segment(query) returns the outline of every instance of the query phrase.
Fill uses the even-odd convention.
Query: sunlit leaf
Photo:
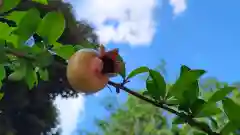
[[[40,3],[46,5],[48,5],[48,0],[32,0],[32,1]]]
[[[37,34],[41,36],[43,39],[49,43],[55,43],[57,39],[61,36],[65,28],[65,19],[63,15],[59,12],[48,12],[44,17],[39,25],[39,26],[37,30]]]
[[[181,67],[182,71],[180,76],[175,83],[170,89],[169,92],[174,96],[181,101],[184,101],[186,97],[183,96],[184,92],[187,94],[189,95],[187,96],[195,96],[192,98],[196,98],[198,93],[199,93],[198,90],[200,90],[196,87],[198,87],[197,83],[198,79],[207,71],[201,70],[194,70],[186,71],[189,69],[185,68],[187,67],[183,68],[184,65]],[[192,89],[192,90],[190,95],[188,92],[186,93],[185,91],[188,91],[190,89]],[[195,83],[194,87],[195,87],[193,90],[192,88],[194,83]]]
[[[161,96],[161,97],[165,97],[166,91],[166,83],[162,75],[158,72],[150,69],[149,71],[149,75],[150,75],[152,79],[150,82],[148,79],[147,83],[147,87],[148,85],[147,89],[151,95],[157,97],[157,98]]]
[[[7,24],[0,22],[0,28],[1,34],[0,35],[0,39],[5,39],[9,36],[12,31],[12,30]]]
[[[237,88],[233,87],[225,87],[223,88],[222,88],[217,91],[212,95],[208,101],[212,102],[216,102],[221,100],[225,98],[225,97],[235,89]]]
[[[63,46],[54,48],[53,51],[59,56],[66,60],[68,60],[75,52],[75,48],[71,45],[65,45]]]
[[[4,97],[4,93],[0,93],[0,100]]]
[[[37,29],[38,25],[41,20],[39,11],[37,9],[33,8],[29,10],[28,10],[26,14],[24,16],[19,23],[18,27],[17,28],[14,32],[16,34],[20,36],[18,37],[20,37],[18,42],[23,42],[23,43],[30,38]],[[29,21],[29,18],[31,18],[31,21]]]
[[[3,12],[9,11],[10,10],[14,8],[18,5],[21,0],[2,0],[3,5],[0,5],[0,13]]]
[[[30,90],[36,85],[37,85],[38,82],[37,75],[34,69],[31,65],[28,65],[27,67],[26,76],[24,78],[26,82],[27,83]]]
[[[128,76],[127,75],[127,79],[129,79],[139,74],[144,73],[149,71],[149,68],[144,66],[137,68],[130,72]]]
[[[22,18],[24,17],[27,12],[28,11],[15,11],[13,12],[9,13],[11,14],[7,14],[9,15],[5,17],[8,18],[6,19],[13,20],[18,26],[19,24],[20,23]]]

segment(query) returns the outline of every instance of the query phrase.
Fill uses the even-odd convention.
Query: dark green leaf
[[[34,69],[31,65],[28,65],[27,67],[26,76],[24,78],[26,83],[27,83],[30,90],[36,85],[37,85],[38,82],[37,75]]]
[[[49,76],[48,71],[47,69],[39,69],[40,78],[45,81],[48,81],[49,80]]]
[[[126,65],[123,59],[119,54],[117,58],[118,61],[122,62],[122,66],[121,67],[122,69],[119,74],[120,74],[121,77],[124,78],[126,77]]]
[[[8,60],[8,58],[3,44],[0,43],[0,64],[5,64]],[[3,42],[3,40],[0,40],[0,42]]]
[[[180,102],[176,99],[167,99],[166,103],[167,101],[167,104],[175,105],[178,105],[179,103]]]
[[[149,92],[157,97],[165,97],[166,91],[166,83],[162,75],[158,72],[150,69],[149,72],[149,74],[152,79],[153,84],[154,88],[152,88],[151,93],[148,89]]]
[[[206,133],[196,130],[194,130],[192,134],[193,135],[208,135]]]
[[[146,83],[146,87],[148,91],[148,94],[152,96],[154,99],[158,99],[159,101],[160,97],[158,94],[159,94],[156,89],[154,82],[151,80],[147,80]]]
[[[17,28],[14,33],[18,35],[19,35],[20,39],[19,37],[20,42],[19,40],[20,44],[22,41],[23,43],[30,38],[37,29],[38,25],[41,20],[39,11],[37,9],[33,8],[29,10],[28,10],[26,14],[24,16],[19,23],[18,27]],[[31,20],[31,21],[29,20],[30,18]]]
[[[46,67],[52,64],[53,60],[54,60],[50,52],[46,51],[45,51],[43,52],[42,52],[36,55],[36,65],[40,67]]]
[[[39,25],[37,32],[37,34],[41,36],[43,39],[49,43],[55,43],[57,39],[61,36],[65,28],[65,21],[64,17],[61,13],[57,12],[50,12],[46,14]]]
[[[217,130],[219,127],[217,122],[214,118],[210,117],[209,118],[211,122],[211,127],[215,130]]]
[[[66,60],[68,60],[75,52],[75,48],[71,45],[65,45],[63,46],[54,48],[53,51],[59,56]]]
[[[173,120],[172,124],[181,124],[185,123],[184,119],[180,118],[181,117],[176,116]]]
[[[233,87],[225,87],[223,88],[222,88],[214,93],[208,101],[211,102],[217,102],[223,99],[230,93],[235,89],[237,88]]]
[[[199,110],[200,112],[206,102],[202,99],[199,99],[195,100],[195,101],[191,106],[190,108],[192,112],[192,113],[194,116],[199,113]]]
[[[137,75],[142,73],[150,71],[149,70],[149,68],[144,66],[137,68],[130,72],[128,76],[127,75],[127,79],[129,79]]]
[[[181,76],[191,70],[190,68],[185,65],[182,65],[180,71],[180,76]]]
[[[2,86],[2,81],[6,76],[6,72],[4,66],[5,65],[0,65],[0,89]]]
[[[204,104],[202,108],[198,114],[197,113],[196,118],[204,117],[208,117],[214,115],[216,115],[222,113],[221,109],[217,107],[216,103],[212,103],[210,102],[205,104]]]
[[[239,125],[230,121],[223,127],[223,128],[220,133],[222,135],[228,135],[239,128],[240,127],[236,125]]]
[[[240,116],[239,118],[240,110],[240,105],[236,104],[233,100],[229,98],[224,98],[226,99],[222,100],[224,111],[228,117],[230,121],[235,122],[239,125],[240,125]]]
[[[0,12],[5,12],[10,10],[14,8],[18,5],[21,0],[2,0],[3,5],[0,6]]]
[[[25,63],[23,62],[21,62],[20,65],[21,66],[19,66],[15,69],[13,73],[11,73],[8,77],[9,80],[16,81],[22,80],[26,74],[27,70],[27,67]]]
[[[198,98],[199,94],[199,88],[198,81],[197,81],[193,82],[194,83],[188,85],[188,88],[186,85],[185,91],[183,92],[184,100],[183,98],[182,103],[186,102],[190,105],[194,103]]]

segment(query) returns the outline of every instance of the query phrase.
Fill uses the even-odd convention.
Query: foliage
[[[187,124],[185,124],[185,119],[182,118],[175,115],[173,117],[165,112],[164,109],[160,109],[144,101],[134,97],[130,95],[126,103],[122,104],[119,109],[115,110],[110,117],[110,118],[102,120],[97,120],[96,123],[101,132],[95,133],[94,134],[98,135],[102,134],[107,135],[113,133],[119,134],[120,135],[124,134],[153,135],[161,135],[165,134],[174,135],[191,135],[206,134],[202,132],[202,131],[195,127],[191,127]],[[214,78],[208,78],[200,79],[200,84],[199,89],[203,94],[199,97],[206,100],[198,100],[198,104],[196,103],[192,108],[196,109],[199,114],[195,118],[197,121],[205,123],[204,125],[208,124],[212,131],[220,132],[224,135],[228,135],[232,129],[232,134],[239,134],[234,125],[234,124],[229,122],[228,116],[225,114],[231,113],[229,116],[237,116],[236,111],[229,110],[229,113],[227,108],[239,108],[234,105],[239,104],[239,96],[240,94],[238,90],[234,90],[232,95],[224,100],[223,100],[225,107],[215,107],[211,102],[214,103],[224,99],[226,95],[232,91],[234,87],[222,87],[227,84],[219,81]],[[137,69],[132,73],[136,73],[138,71],[142,73],[145,68],[142,67]],[[80,130],[80,133],[89,135],[94,133],[85,131],[84,132]],[[216,88],[219,87],[217,91],[209,91],[210,88]],[[108,106],[114,106],[112,101],[110,101]],[[232,117],[233,122],[239,118]],[[165,90],[169,91],[171,87],[169,87]],[[171,103],[177,103],[173,99]],[[200,104],[201,102],[205,102],[205,105]],[[223,108],[225,113],[220,112]],[[206,101],[210,102],[209,103],[207,105]],[[231,100],[229,99],[231,96]],[[108,98],[104,100],[108,100]]]
[[[47,134],[53,131],[57,124],[57,113],[51,101],[58,95],[62,95],[62,97],[70,97],[78,95],[71,88],[68,83],[65,74],[66,61],[73,53],[79,49],[88,47],[95,48],[98,46],[95,36],[88,25],[76,21],[71,11],[71,7],[59,0],[52,1],[40,0],[14,0],[10,2],[8,0],[4,0],[0,12],[0,29],[3,34],[0,35],[0,71],[1,87],[0,116],[1,134],[14,134],[18,135],[27,134]],[[167,84],[166,80],[160,71],[146,67],[141,67],[134,70],[127,75],[124,68],[120,74],[123,80],[121,83],[109,82],[108,84],[116,88],[117,91],[122,90],[142,100],[136,100],[131,97],[128,102],[131,107],[127,109],[128,113],[121,111],[112,116],[122,120],[122,124],[106,130],[106,134],[132,134],[136,133],[163,134],[172,134],[163,129],[167,127],[165,118],[160,115],[160,108],[176,115],[173,124],[179,124],[184,123],[189,125],[186,129],[190,126],[198,129],[193,134],[225,135],[230,134],[237,134],[236,130],[240,128],[240,120],[238,116],[240,112],[239,101],[237,102],[239,95],[237,88],[226,84],[220,85],[214,90],[209,92],[208,96],[201,89],[199,79],[207,72],[201,69],[195,69],[182,65],[178,79],[172,84]],[[130,79],[139,74],[146,72],[149,76],[146,81],[146,90],[141,94],[128,89],[125,85]],[[31,47],[26,45],[26,42],[32,35],[35,41]],[[151,113],[150,110],[157,115],[147,115],[143,112]],[[150,105],[153,105],[159,108],[154,108]],[[143,105],[144,110],[140,110]],[[131,117],[125,121],[126,117]],[[161,130],[158,129],[160,124]],[[130,123],[132,120],[134,124]]]
[[[61,133],[61,131],[58,127],[58,112],[53,103],[54,98],[59,95],[64,98],[77,97],[77,93],[70,88],[65,75],[65,67],[60,65],[66,64],[65,60],[80,47],[81,43],[85,47],[95,47],[91,44],[97,43],[97,39],[90,26],[85,21],[76,21],[71,5],[60,0],[49,1],[45,0],[3,0],[3,5],[0,5],[0,30],[2,34],[0,36],[0,97],[0,135],[25,135],[56,134],[56,135]],[[27,46],[27,40],[31,37],[35,38],[32,46]],[[75,44],[73,46],[69,44]],[[56,52],[57,54],[51,53]]]

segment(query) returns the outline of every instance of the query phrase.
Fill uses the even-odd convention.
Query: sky
[[[126,67],[127,73],[140,66],[146,66],[153,68],[160,64],[160,60],[163,59],[168,63],[166,67],[168,74],[168,79],[174,80],[178,74],[181,65],[183,64],[192,68],[205,69],[207,72],[206,76],[213,76],[223,81],[232,82],[240,80],[240,65],[239,61],[240,39],[240,15],[239,0],[175,0],[80,0],[67,0],[73,5],[76,15],[79,20],[83,19],[89,21],[93,26],[102,43],[109,49],[116,48],[120,48],[120,53],[126,63]],[[63,129],[63,135],[77,135],[76,129],[81,129],[98,130],[94,125],[94,118],[106,118],[110,115],[110,111],[105,109],[102,105],[107,101],[111,101],[117,104],[122,103],[126,100],[127,94],[122,92],[118,95],[107,88],[91,96],[80,96],[76,99],[72,99],[64,100],[60,98],[56,99],[56,104],[60,111],[61,125]],[[135,77],[127,86],[134,90],[145,89],[144,81]],[[113,78],[113,81],[119,81],[119,78]]]

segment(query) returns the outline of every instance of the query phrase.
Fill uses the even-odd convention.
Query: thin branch
[[[190,125],[199,129],[207,133],[209,134],[207,135],[220,135],[220,134],[213,131],[211,129],[207,124],[203,123],[201,123],[195,120],[191,117],[183,113],[177,111],[169,107],[168,106],[167,104],[163,103],[158,103],[136,92],[131,90],[128,88],[117,83],[110,81],[109,80],[108,84],[116,88],[118,88],[134,96],[151,104],[155,106],[163,109],[176,115],[184,120]],[[5,51],[10,54],[14,55],[18,57],[24,58],[28,60],[34,60],[34,58],[30,56],[24,55],[26,54],[21,53],[8,49]],[[65,67],[67,66],[61,63],[57,62],[56,64],[59,66]]]

